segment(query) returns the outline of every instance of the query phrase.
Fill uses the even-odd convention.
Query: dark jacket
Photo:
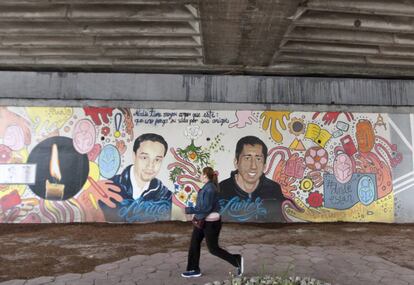
[[[171,217],[172,193],[161,181],[155,178],[150,181],[149,188],[142,193],[141,197],[135,200],[133,198],[133,189],[130,174],[130,172],[132,165],[126,167],[122,173],[111,178],[114,183],[121,188],[120,196],[124,199],[120,202],[112,200],[116,204],[116,208],[111,208],[99,201],[100,206],[104,213],[106,220],[112,222],[142,222],[166,220],[170,220]]]
[[[221,214],[224,221],[251,222],[284,222],[285,220],[282,213],[282,204],[286,199],[283,195],[279,184],[269,179],[263,174],[256,189],[251,193],[247,193],[240,188],[237,184],[235,178],[237,171],[233,171],[229,179],[223,180],[220,184],[220,191],[218,195],[221,208]]]
[[[218,203],[216,187],[213,182],[207,182],[197,194],[196,206],[192,207],[185,207],[185,214],[195,214],[195,219],[203,219],[213,212],[219,212],[219,203]]]

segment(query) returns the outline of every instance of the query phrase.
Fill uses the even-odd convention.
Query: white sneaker
[[[202,275],[200,270],[188,270],[190,271],[186,271],[181,274],[181,276],[187,278],[196,277],[200,277]]]
[[[240,260],[239,267],[237,267],[236,275],[239,277],[241,277],[243,275],[244,271],[244,259],[242,255],[240,255]]]

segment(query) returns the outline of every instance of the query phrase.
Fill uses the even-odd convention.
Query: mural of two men
[[[161,166],[168,149],[168,145],[164,138],[157,134],[147,133],[140,136],[135,140],[133,149],[134,153],[134,164],[127,166],[122,172],[110,179],[121,189],[120,194],[123,200],[119,202],[114,201],[117,207],[111,208],[101,203],[100,205],[105,215],[106,220],[112,222],[134,222],[171,220],[172,198],[172,192],[156,177],[161,170]],[[284,198],[279,184],[265,177],[264,170],[266,166],[267,146],[258,137],[249,136],[241,138],[237,143],[234,162],[236,170],[232,172],[229,178],[221,182],[219,196],[223,221],[252,222],[280,222],[284,221],[281,209]]]

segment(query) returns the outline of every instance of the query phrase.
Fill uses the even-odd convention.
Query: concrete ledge
[[[253,104],[254,109],[280,109],[279,106],[288,106],[294,104],[293,108],[297,110],[298,105],[304,105],[300,110],[337,110],[339,105],[352,106],[352,111],[356,111],[354,106],[364,106],[363,112],[378,112],[377,107],[372,108],[368,106],[390,106],[409,107],[414,106],[414,80],[326,78],[306,77],[282,77],[211,75],[140,74],[118,73],[70,73],[48,72],[22,72],[2,71],[0,75],[0,83],[1,87],[0,96],[2,105],[15,105],[17,99],[29,99],[32,104],[41,104],[50,106],[59,103],[51,101],[36,103],[32,99],[51,100],[67,100],[62,105],[83,105],[88,102],[94,105],[115,105],[120,106],[124,104],[131,106],[131,102],[138,102],[142,108],[142,102],[156,102],[158,109],[161,102],[167,101],[168,108],[187,108],[187,103],[192,103],[191,108],[207,108],[200,103],[230,103],[225,105],[215,106],[215,109],[240,109],[233,104]],[[69,100],[83,100],[80,104]],[[305,105],[325,105],[319,106],[305,107]],[[4,99],[12,99],[13,104]],[[178,103],[172,106],[170,102]]]

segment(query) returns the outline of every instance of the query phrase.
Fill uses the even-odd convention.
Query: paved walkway
[[[414,271],[390,262],[376,256],[366,256],[338,247],[323,247],[283,246],[252,244],[241,246],[230,246],[226,248],[233,253],[241,252],[245,259],[245,276],[252,276],[262,273],[277,274],[285,276],[308,276],[334,284],[351,285],[361,284],[366,285],[385,285],[414,284]],[[0,283],[2,285],[10,284],[17,285],[32,285],[39,284],[62,285],[103,285],[122,284],[127,285],[142,284],[146,285],[177,284],[203,284],[217,280],[228,279],[230,271],[235,270],[232,266],[202,250],[201,262],[203,277],[186,279],[179,276],[184,269],[185,271],[187,252],[158,253],[150,256],[138,255],[111,263],[97,266],[94,271],[84,274],[73,273],[50,277],[43,277],[27,280],[12,280]]]

